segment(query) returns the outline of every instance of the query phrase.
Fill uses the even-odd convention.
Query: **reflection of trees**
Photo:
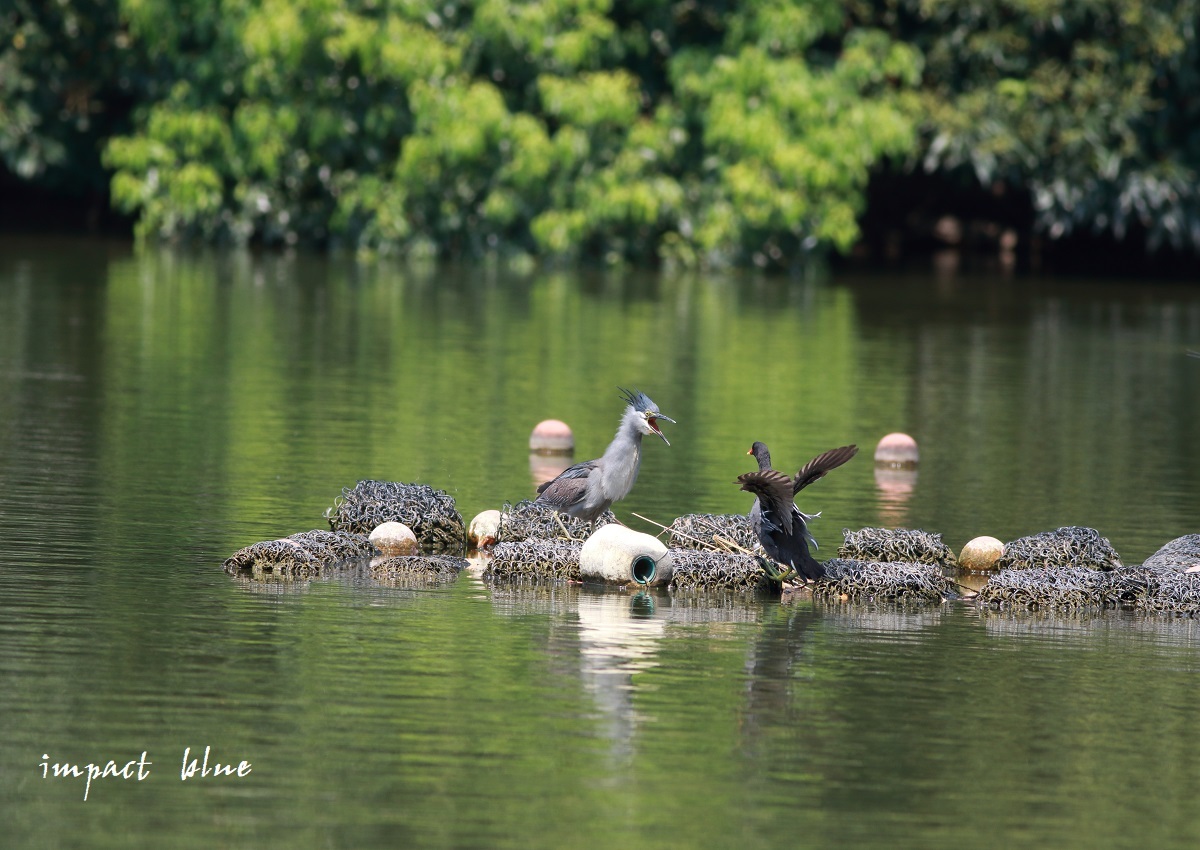
[[[1173,536],[1191,530],[1190,506],[1169,494],[1186,491],[1200,455],[1193,426],[1200,413],[1193,362],[1179,355],[1200,331],[1200,304],[1190,293],[1116,287],[1106,290],[1063,283],[1033,286],[1010,279],[961,276],[947,281],[844,279],[853,296],[858,339],[855,413],[859,421],[884,422],[915,435],[921,444],[920,483],[908,501],[905,523],[943,533],[952,549],[983,533],[1005,540],[1067,524],[1095,527],[1111,539],[1127,563],[1137,562]]]

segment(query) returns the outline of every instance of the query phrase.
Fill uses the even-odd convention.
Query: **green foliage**
[[[1200,164],[1200,103],[1194,95],[1200,82],[1200,47],[1197,42],[1200,2],[1193,0],[1165,4],[1142,0],[1004,0],[984,3],[977,0],[910,0],[901,4],[918,24],[913,42],[926,56],[928,74],[922,97],[927,118],[924,166],[931,171],[966,168],[986,187],[1002,181],[1031,191],[1040,226],[1053,238],[1082,228],[1123,237],[1133,226],[1145,231],[1151,247],[1164,243],[1200,251],[1200,196],[1196,175]]]
[[[106,180],[98,162],[100,142],[124,126],[128,101],[144,90],[135,72],[138,50],[119,25],[117,9],[102,0],[71,0],[67,2],[44,2],[40,0],[8,0],[0,9],[0,164],[19,179],[59,189],[96,190]]]
[[[919,58],[910,51],[894,50],[882,32],[859,32],[848,37],[842,57],[828,69],[815,69],[796,57],[774,58],[760,46],[744,45],[737,54],[685,53],[674,64],[676,88],[689,112],[699,120],[710,165],[693,183],[699,248],[715,259],[740,260],[748,249],[758,265],[825,243],[846,251],[858,236],[856,221],[871,166],[885,156],[904,156],[914,144],[913,120],[907,101],[881,82],[872,69],[880,65],[866,61],[871,52],[908,59],[902,73],[914,79],[919,70]],[[882,89],[878,97],[864,94],[872,86]]]
[[[210,25],[193,35],[207,47],[205,70],[179,85],[140,114],[137,133],[111,140],[106,153],[115,205],[139,215],[139,234],[210,239],[339,242],[381,252],[483,253],[496,250],[702,264],[785,263],[822,245],[844,250],[853,243],[869,170],[881,157],[907,154],[915,142],[913,112],[900,93],[915,85],[921,58],[879,31],[846,30],[840,3],[762,2],[741,11],[677,8],[651,2],[616,7],[610,0],[485,1],[469,4],[353,2],[349,0],[266,0],[247,8],[212,0],[190,7]],[[130,31],[144,37],[156,55],[181,56],[190,46],[168,0],[123,0]]]
[[[1028,190],[1044,230],[1053,238],[1083,227],[1200,249],[1200,134],[1200,54],[1195,33],[1200,1],[1098,0],[760,0],[739,4],[671,4],[648,0],[254,0],[61,0],[43,4],[18,0],[0,16],[0,156],[7,171],[28,182],[96,184],[108,168],[113,205],[136,215],[141,236],[334,245],[390,253],[533,253],[697,265],[788,264],[814,250],[847,250],[857,241],[867,182],[884,162]]]

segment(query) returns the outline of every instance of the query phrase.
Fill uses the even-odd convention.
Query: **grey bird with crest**
[[[820,514],[809,515],[799,510],[793,499],[798,492],[848,461],[857,454],[857,446],[850,445],[828,451],[812,459],[793,476],[772,469],[769,451],[763,442],[755,442],[748,453],[758,460],[759,470],[739,476],[737,480],[742,489],[755,495],[756,499],[749,516],[749,520],[767,556],[786,568],[781,572],[766,564],[762,566],[772,580],[781,581],[796,575],[808,581],[824,578],[824,567],[812,557],[809,547],[818,548],[806,523]]]
[[[619,388],[627,405],[615,436],[602,457],[573,465],[551,480],[540,485],[536,501],[549,504],[562,513],[592,523],[615,502],[625,497],[634,486],[640,469],[642,436],[652,434],[659,436],[669,446],[669,442],[658,426],[658,420],[675,423],[673,419],[661,413],[657,405],[641,391]]]

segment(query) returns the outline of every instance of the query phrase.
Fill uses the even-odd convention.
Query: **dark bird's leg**
[[[754,556],[760,567],[769,579],[773,582],[781,584],[796,575],[793,567],[776,562],[769,558],[758,556]]]

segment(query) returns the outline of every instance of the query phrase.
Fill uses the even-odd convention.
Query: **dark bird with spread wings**
[[[793,476],[771,469],[770,455],[765,443],[755,442],[749,452],[759,462],[759,470],[739,476],[737,480],[742,489],[757,496],[749,515],[750,522],[767,556],[787,568],[781,573],[767,571],[777,581],[796,575],[808,581],[824,578],[824,568],[810,553],[809,543],[816,549],[816,543],[808,529],[807,522],[817,516],[805,514],[795,505],[794,498],[798,492],[848,461],[857,453],[857,446],[850,445],[828,451],[812,459]]]
[[[642,436],[650,434],[658,435],[669,446],[669,442],[658,426],[658,420],[674,423],[673,419],[661,413],[657,405],[644,393],[621,388],[622,396],[627,403],[620,425],[614,438],[601,458],[575,464],[550,481],[539,486],[536,501],[549,504],[562,513],[592,523],[615,502],[625,497],[633,487],[640,469]]]

